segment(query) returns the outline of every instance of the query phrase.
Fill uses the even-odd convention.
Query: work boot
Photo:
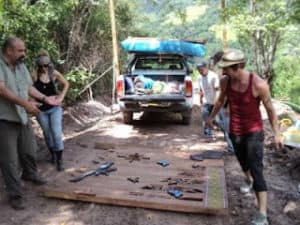
[[[13,209],[18,210],[24,210],[25,208],[25,207],[22,197],[10,197],[9,200],[9,204]]]
[[[22,178],[23,180],[32,182],[33,183],[36,185],[43,185],[47,183],[46,180],[45,180],[36,174],[34,175],[24,175],[23,173]]]
[[[57,171],[63,171],[64,170],[63,161],[61,160],[57,160]]]
[[[49,162],[52,164],[55,164],[56,157],[55,156],[53,149],[49,148],[50,156]]]
[[[63,151],[57,151],[55,152],[56,156],[56,160],[57,158],[56,163],[57,167],[57,171],[63,171],[64,169],[63,163],[62,156]]]

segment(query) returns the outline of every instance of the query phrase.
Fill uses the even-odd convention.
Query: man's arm
[[[60,104],[58,100],[57,101],[56,96],[47,96],[38,91],[34,86],[30,86],[32,87],[29,87],[29,96],[35,99],[37,99],[50,105],[58,105]]]
[[[41,101],[44,102],[47,96],[41,93],[33,86],[32,86],[30,87],[29,88],[29,96],[33,98]]]
[[[264,81],[257,85],[257,87],[258,95],[261,100],[262,101],[265,108],[271,125],[274,133],[274,139],[276,147],[277,148],[282,148],[282,142],[279,130],[278,123],[278,118],[275,110],[272,103],[270,93],[268,84]]]
[[[214,86],[213,87],[215,91],[219,91],[220,87],[220,81],[219,77],[217,73],[214,73]]]
[[[38,115],[40,111],[39,110],[33,102],[30,102],[16,95],[11,91],[7,88],[6,87],[4,81],[0,82],[0,96],[6,99],[14,104],[20,105],[20,106],[24,107],[27,112],[36,115]]]
[[[206,122],[206,125],[204,126],[213,127],[212,122],[214,119],[216,115],[224,104],[226,97],[226,90],[228,81],[228,77],[227,76],[223,76],[220,80],[220,92],[216,101],[214,105],[214,107],[209,117]]]
[[[202,89],[201,88],[200,86],[199,88],[199,95],[200,103],[200,107],[203,103],[203,100],[204,94]]]

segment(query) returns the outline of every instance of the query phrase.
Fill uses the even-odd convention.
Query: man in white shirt
[[[219,79],[218,75],[214,72],[208,69],[208,66],[206,62],[199,62],[201,63],[197,64],[197,69],[200,75],[198,79],[198,82],[200,94],[200,105],[202,105],[202,121],[205,122],[211,113],[214,106],[215,101],[217,97],[217,93],[219,88]],[[207,127],[208,128],[204,128],[204,135],[208,138],[213,138],[213,131],[212,129]]]

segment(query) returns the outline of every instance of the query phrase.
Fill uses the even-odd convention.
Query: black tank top
[[[43,83],[43,82],[39,80],[39,77],[36,82],[35,80],[34,87],[43,94],[47,96],[57,95],[56,94],[56,89],[55,85],[53,81],[49,81],[48,83]],[[40,102],[43,104],[38,108],[42,111],[45,111],[51,109],[53,106],[43,102],[39,101]]]

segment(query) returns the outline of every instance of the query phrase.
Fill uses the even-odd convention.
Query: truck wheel
[[[133,119],[133,112],[123,112],[123,122],[126,124],[131,124]]]
[[[189,125],[191,121],[191,115],[182,115],[182,124],[187,125]]]

